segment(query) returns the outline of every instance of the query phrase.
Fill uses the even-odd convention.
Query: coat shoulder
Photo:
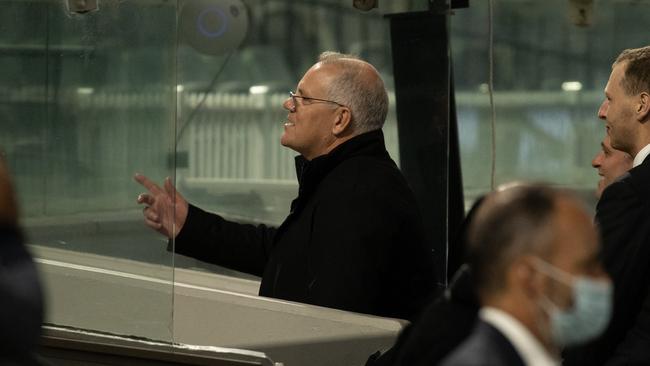
[[[494,327],[482,321],[478,321],[476,326],[470,337],[455,350],[442,362],[442,366],[506,365],[524,366],[524,362],[508,339]]]

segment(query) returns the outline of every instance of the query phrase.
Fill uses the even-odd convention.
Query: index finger
[[[161,190],[159,186],[158,186],[153,182],[145,176],[139,173],[134,174],[134,179],[152,193],[159,193]]]

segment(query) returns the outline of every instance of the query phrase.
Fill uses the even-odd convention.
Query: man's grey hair
[[[323,52],[319,58],[319,63],[338,66],[342,71],[329,86],[327,98],[350,108],[352,116],[352,128],[357,133],[363,133],[382,128],[388,112],[388,96],[383,81],[377,72],[377,78],[368,78],[364,73],[369,65],[357,56],[335,52]]]

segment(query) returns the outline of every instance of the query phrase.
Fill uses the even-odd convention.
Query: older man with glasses
[[[175,252],[263,277],[259,295],[376,315],[411,319],[419,310],[435,286],[432,252],[425,245],[422,219],[412,191],[386,150],[382,130],[388,110],[388,97],[381,77],[372,65],[353,56],[326,51],[306,73],[283,105],[288,113],[280,143],[299,153],[296,164],[299,187],[298,197],[291,203],[289,215],[279,228],[235,223],[187,203],[167,179],[162,189],[140,174],[134,178],[149,190],[137,198],[143,205],[146,224],[170,238],[175,238]]]

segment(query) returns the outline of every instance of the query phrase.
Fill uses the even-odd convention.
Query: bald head
[[[529,255],[547,259],[552,262],[556,254],[568,250],[597,251],[598,238],[590,218],[584,210],[581,203],[568,193],[538,184],[528,184],[503,188],[489,195],[478,210],[469,232],[469,259],[476,276],[478,289],[482,295],[500,293],[509,284],[506,278],[512,264],[518,258]]]
[[[3,159],[0,156],[0,225],[4,225],[15,226],[17,222],[17,208],[13,191],[8,171]]]
[[[335,100],[350,108],[352,116],[352,125],[356,135],[362,133],[382,128],[388,112],[388,96],[383,82],[377,70],[371,65],[355,56],[333,52],[325,52],[320,55],[318,66],[336,68],[336,75],[329,85],[327,99]]]

